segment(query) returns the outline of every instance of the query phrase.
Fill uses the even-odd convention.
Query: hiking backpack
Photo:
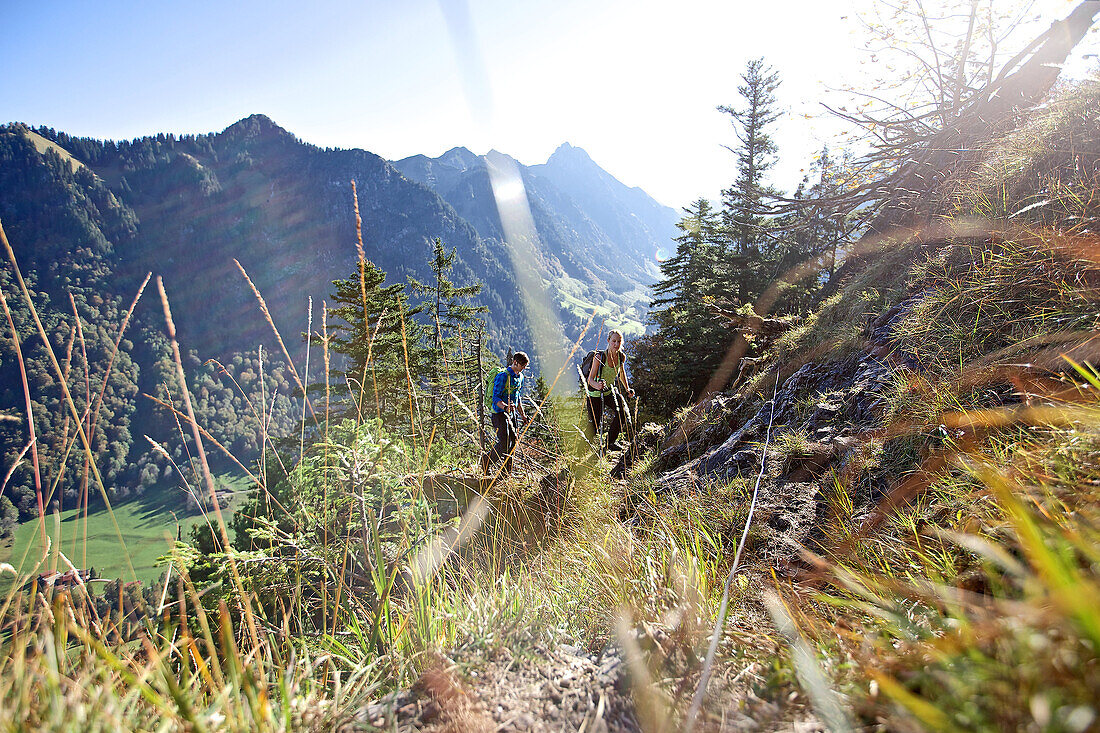
[[[496,380],[501,372],[506,372],[505,390],[509,388],[508,380],[511,380],[511,375],[507,373],[507,367],[500,367],[497,372],[491,374],[486,381],[484,393],[484,401],[487,408],[494,409],[493,400],[493,394]]]
[[[589,388],[587,382],[593,362],[594,358],[599,357],[601,364],[603,364],[606,358],[604,350],[592,350],[588,351],[581,363],[581,372],[586,388]]]

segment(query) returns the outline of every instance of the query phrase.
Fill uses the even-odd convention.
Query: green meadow
[[[45,529],[49,542],[49,552],[44,549],[40,521],[36,519],[20,523],[12,537],[0,544],[0,563],[10,563],[19,574],[69,569],[59,552],[78,568],[94,568],[99,577],[148,582],[157,578],[164,570],[157,566],[157,559],[168,552],[176,538],[189,539],[192,526],[216,521],[212,513],[188,507],[187,492],[177,484],[162,483],[150,489],[142,496],[113,504],[110,512],[101,500],[90,505],[86,521],[83,509],[73,508],[46,515]],[[247,479],[232,475],[221,475],[214,478],[221,494],[231,491],[222,506],[226,522],[230,520],[234,509],[243,499],[248,489]]]

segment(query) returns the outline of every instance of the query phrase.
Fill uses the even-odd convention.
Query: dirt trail
[[[354,730],[427,731],[434,733],[494,733],[498,731],[582,731],[586,733],[639,733],[643,730],[678,730],[692,698],[699,671],[697,664],[687,664],[675,639],[655,626],[644,624],[635,631],[635,639],[651,680],[659,681],[666,692],[650,694],[648,714],[633,687],[630,672],[621,652],[614,647],[595,653],[568,644],[540,645],[519,655],[502,648],[462,677],[443,663],[425,672],[412,688],[395,693],[361,711]],[[817,733],[825,730],[797,685],[790,679],[777,686],[768,682],[768,660],[779,653],[779,642],[761,631],[761,619],[752,613],[742,613],[729,621],[719,655],[727,661],[716,666],[695,731],[699,733],[778,731]],[[678,697],[672,713],[664,707],[673,689]]]
[[[440,668],[427,671],[412,689],[398,692],[365,709],[360,718],[368,729],[408,731],[469,731],[475,733],[498,731],[569,731],[634,733],[641,730],[636,718],[625,666],[620,656],[614,652],[592,654],[580,648],[562,644],[553,648],[541,647],[521,657],[502,649],[467,682],[462,682],[450,671]]]

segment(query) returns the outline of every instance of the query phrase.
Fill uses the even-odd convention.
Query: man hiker
[[[511,456],[517,437],[512,418],[513,413],[517,411],[522,420],[526,418],[519,396],[524,380],[522,373],[529,363],[529,359],[525,352],[519,351],[514,354],[510,366],[499,371],[493,381],[491,403],[491,422],[497,433],[497,444],[481,458],[481,466],[484,474],[488,475],[492,464],[504,458],[504,471],[511,471]]]
[[[608,334],[607,349],[603,351],[595,351],[591,364],[585,377],[587,392],[586,403],[594,437],[598,438],[599,428],[605,407],[612,410],[612,421],[607,433],[607,446],[609,450],[615,447],[624,422],[624,413],[629,407],[625,404],[619,404],[621,396],[616,394],[615,384],[620,384],[627,395],[633,399],[635,392],[628,386],[625,368],[626,357],[621,350],[624,335],[618,330],[611,330]]]

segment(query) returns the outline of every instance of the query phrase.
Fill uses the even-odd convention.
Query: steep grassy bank
[[[664,430],[651,478],[645,480],[632,507],[645,527],[678,526],[686,536],[712,536],[723,549],[705,588],[722,584],[759,481],[741,575],[736,578],[701,721],[785,726],[811,718],[834,728],[1087,730],[1097,723],[1100,579],[1097,482],[1100,475],[1100,346],[1100,258],[1093,201],[1100,158],[1097,87],[1090,83],[1049,104],[1012,136],[988,142],[977,168],[944,183],[939,214],[923,225],[864,240],[844,270],[844,281],[820,309],[782,337],[755,379],[736,395],[720,397]],[[681,722],[702,665],[687,664],[666,685],[672,720]],[[667,657],[703,648],[698,635]]]

